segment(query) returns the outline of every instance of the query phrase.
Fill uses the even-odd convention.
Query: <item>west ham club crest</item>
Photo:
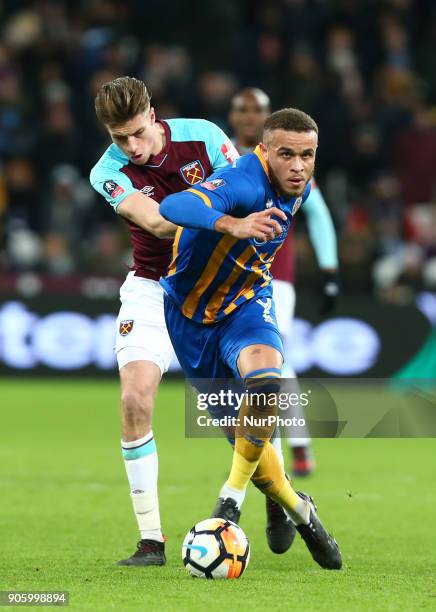
[[[121,336],[126,336],[130,333],[132,329],[134,324],[134,320],[125,320],[120,322],[119,327],[119,332]]]
[[[194,185],[199,183],[203,181],[205,177],[205,173],[202,165],[200,161],[196,160],[185,165],[180,168],[180,172],[182,176],[186,183],[190,185]]]

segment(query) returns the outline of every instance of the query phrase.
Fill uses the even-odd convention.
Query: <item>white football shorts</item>
[[[156,364],[163,374],[167,371],[173,356],[173,348],[167,330],[164,317],[163,289],[157,281],[136,276],[134,271],[130,271],[120,289],[121,306],[116,324],[116,343],[115,347],[119,369],[130,362],[140,360],[150,361]]]
[[[282,280],[274,279],[272,282],[274,303],[277,322],[280,333],[284,339],[290,336],[295,307],[295,299],[296,299],[294,286],[290,283]]]

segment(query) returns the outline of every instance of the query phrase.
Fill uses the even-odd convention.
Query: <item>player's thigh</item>
[[[220,330],[219,326],[208,326],[201,324],[186,317],[172,300],[165,296],[165,318],[170,337],[177,357],[186,377],[191,380],[196,379],[226,378],[230,372],[221,360],[219,349]]]
[[[250,372],[257,369],[270,368],[281,369],[283,361],[283,346],[275,315],[274,304],[271,297],[266,294],[256,299],[251,300],[245,304],[229,319],[221,338],[221,351],[223,360],[232,371],[235,376],[245,376]]]
[[[157,282],[137,277],[130,273],[120,290],[121,307],[116,324],[116,351],[118,364],[120,371],[127,365],[133,362],[151,362],[157,366],[161,375],[167,371],[173,356],[173,349],[165,322],[163,302],[163,290]]]
[[[276,318],[279,330],[283,337],[287,337],[291,334],[292,323],[295,307],[295,288],[291,283],[281,280],[273,280],[272,283]]]

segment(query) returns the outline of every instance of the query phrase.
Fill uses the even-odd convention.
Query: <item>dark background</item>
[[[320,126],[320,139],[316,177],[333,216],[338,235],[342,285],[345,296],[337,316],[365,317],[362,299],[382,318],[379,329],[392,329],[392,352],[421,341],[421,328],[410,312],[423,290],[433,299],[436,281],[436,3],[431,0],[273,0],[266,3],[255,0],[200,1],[165,0],[29,1],[11,0],[0,2],[0,301],[38,299],[53,313],[65,308],[61,297],[81,296],[81,311],[93,313],[96,299],[116,300],[119,285],[131,260],[127,229],[107,203],[90,188],[87,175],[109,142],[94,116],[93,97],[102,83],[126,73],[146,80],[159,117],[203,117],[216,122],[228,132],[227,117],[231,97],[240,87],[257,86],[269,93],[274,109],[294,105],[312,114]],[[318,271],[301,216],[294,233],[297,268],[297,289],[307,291],[310,299],[297,304],[297,310],[304,319],[318,284]],[[407,323],[398,333],[383,304],[397,308]],[[0,324],[0,359],[8,336]],[[110,302],[112,315],[119,309],[115,301]]]

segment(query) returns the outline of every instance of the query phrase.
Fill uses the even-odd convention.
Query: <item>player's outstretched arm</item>
[[[334,226],[330,212],[319,188],[315,186],[311,191],[307,199],[302,208],[306,216],[310,239],[314,249],[318,263],[321,269],[330,270],[336,270],[338,266],[337,245],[336,235]]]
[[[244,218],[236,218],[229,215],[225,215],[218,219],[215,224],[214,229],[219,232],[233,236],[239,239],[244,239],[255,238],[259,240],[269,240],[281,234],[282,230],[280,223],[272,217],[276,216],[286,221],[286,216],[284,212],[277,208],[273,208],[251,214]]]
[[[164,218],[159,211],[159,204],[154,200],[139,192],[135,192],[126,197],[117,207],[118,214],[130,220],[140,227],[146,230],[158,238],[170,238],[174,237],[177,227],[172,223]]]
[[[334,225],[328,208],[319,188],[315,186],[311,191],[309,196],[302,208],[305,213],[311,242],[315,251],[316,257],[319,265],[322,271],[322,280],[320,288],[322,296],[322,301],[320,311],[322,315],[328,314],[334,309],[339,292],[337,243]]]
[[[230,235],[240,239],[256,238],[260,240],[271,239],[281,234],[281,225],[274,217],[286,220],[286,214],[277,208],[273,208],[250,214],[242,218],[233,217],[213,207],[210,198],[197,190],[194,194],[190,189],[186,191],[168,196],[161,202],[160,211],[163,216],[177,225],[193,229],[207,229]]]

